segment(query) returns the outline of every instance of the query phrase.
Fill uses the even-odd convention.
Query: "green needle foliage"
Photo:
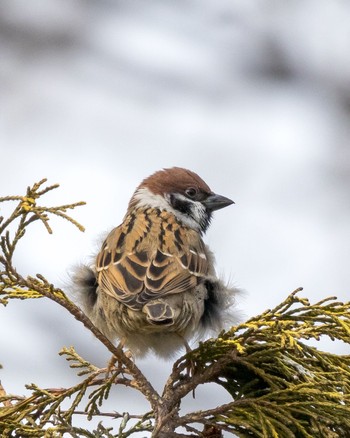
[[[282,304],[224,333],[217,339],[204,343],[193,353],[196,357],[196,362],[205,366],[231,353],[233,359],[223,366],[218,376],[212,380],[223,386],[232,396],[232,403],[208,413],[206,420],[221,425],[222,429],[234,432],[239,436],[284,437],[346,437],[350,432],[350,356],[340,356],[320,351],[304,342],[311,339],[319,340],[322,335],[350,343],[350,303],[345,304],[336,302],[334,298],[329,298],[313,305],[296,295],[300,291],[295,291]]]
[[[114,437],[125,438],[133,435],[159,437],[221,437],[224,430],[239,437],[333,438],[350,437],[350,356],[333,354],[319,350],[308,341],[318,341],[324,336],[350,344],[350,303],[340,303],[333,296],[314,304],[298,296],[301,289],[295,291],[276,307],[220,334],[218,338],[201,343],[198,348],[176,361],[162,393],[158,393],[133,361],[103,335],[68,297],[41,275],[22,277],[15,268],[13,258],[16,248],[31,223],[41,221],[48,232],[52,233],[49,220],[52,215],[65,219],[82,231],[83,227],[68,215],[67,211],[84,204],[80,202],[56,207],[43,207],[38,204],[43,195],[59,186],[55,185],[44,188],[45,179],[27,189],[25,196],[8,196],[0,198],[0,202],[16,202],[13,212],[6,218],[0,216],[0,303],[6,305],[13,299],[47,298],[55,301],[93,333],[115,358],[102,370],[80,356],[73,347],[63,348],[59,354],[65,357],[71,369],[75,370],[81,382],[69,388],[40,388],[34,384],[26,386],[31,396],[9,395],[0,383],[0,437]],[[198,385],[214,382],[224,388],[231,396],[231,403],[184,414],[180,413],[181,399],[194,392]],[[142,414],[110,412],[104,411],[104,403],[111,395],[111,389],[116,385],[124,385],[140,392],[149,403],[150,411]],[[95,428],[82,428],[75,425],[75,417],[83,415],[89,420],[95,417],[102,418]],[[104,425],[105,418],[116,420],[114,428]]]

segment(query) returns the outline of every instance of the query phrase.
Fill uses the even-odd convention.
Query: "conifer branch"
[[[50,219],[52,215],[66,220],[82,231],[83,227],[67,214],[67,211],[85,204],[81,202],[52,207],[39,206],[39,199],[59,185],[44,186],[45,179],[28,188],[24,196],[7,196],[0,198],[0,202],[16,202],[13,212],[6,218],[0,216],[0,303],[7,305],[10,300],[48,298],[63,307],[92,333],[116,359],[116,365],[99,368],[79,355],[73,347],[63,348],[59,354],[65,357],[71,369],[75,370],[81,381],[70,388],[39,388],[36,384],[26,385],[32,394],[27,397],[8,394],[0,383],[0,436],[57,437],[66,433],[73,437],[113,437],[126,438],[138,432],[151,433],[153,437],[221,437],[224,430],[241,437],[325,438],[350,436],[350,355],[338,355],[323,351],[309,344],[308,340],[319,341],[323,336],[350,345],[350,303],[339,302],[335,297],[326,298],[314,304],[299,296],[301,289],[297,289],[280,304],[208,341],[201,343],[198,348],[176,361],[160,396],[135,363],[117,346],[110,342],[66,295],[63,290],[57,288],[41,275],[23,277],[14,267],[13,258],[16,248],[33,221],[41,221],[48,232],[52,233]],[[198,386],[210,382],[220,385],[231,395],[231,402],[202,411],[195,410],[184,414],[180,411],[181,401],[186,395],[194,392]],[[151,410],[143,415],[131,413],[105,412],[103,406],[114,385],[123,385],[137,390],[148,400]],[[102,421],[92,431],[73,425],[76,415],[85,415],[88,420],[95,417],[119,419],[118,427],[106,427]],[[187,434],[178,431],[181,426]]]

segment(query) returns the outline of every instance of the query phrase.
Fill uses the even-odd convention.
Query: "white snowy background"
[[[302,294],[314,302],[332,294],[348,301],[350,294],[350,148],[350,2],[338,0],[185,0],[114,1],[108,0],[0,0],[0,196],[24,193],[25,187],[47,176],[49,183],[61,183],[61,188],[43,198],[42,202],[50,205],[85,200],[88,205],[73,212],[73,216],[86,226],[86,232],[82,234],[67,222],[53,221],[54,233],[51,237],[40,224],[34,224],[21,243],[16,256],[17,269],[24,274],[42,273],[57,286],[65,287],[68,280],[67,269],[94,253],[100,235],[120,223],[133,190],[143,178],[163,167],[180,166],[194,170],[217,192],[233,199],[236,204],[216,214],[205,240],[216,253],[218,271],[247,292],[237,303],[243,320],[276,305],[297,287],[304,286]],[[0,379],[9,393],[27,393],[23,384],[33,382],[43,387],[68,386],[78,379],[57,352],[64,346],[74,345],[80,354],[102,367],[110,357],[81,325],[56,304],[44,300],[12,302],[6,308],[0,307]],[[148,407],[135,392],[118,389],[105,409],[142,413]],[[223,389],[211,386],[198,390],[196,399],[186,398],[184,409],[210,407],[229,400]],[[137,363],[158,390],[163,386],[171,367],[171,362],[164,362],[151,356]],[[321,347],[339,353],[350,353],[344,345],[323,341]]]

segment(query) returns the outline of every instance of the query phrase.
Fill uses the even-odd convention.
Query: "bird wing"
[[[198,279],[208,273],[208,261],[204,243],[197,232],[179,224],[171,213],[154,209],[149,209],[127,216],[123,224],[113,230],[104,242],[102,249],[97,258],[98,281],[103,290],[128,306],[134,309],[139,309],[150,300],[166,295],[184,292],[197,285]]]

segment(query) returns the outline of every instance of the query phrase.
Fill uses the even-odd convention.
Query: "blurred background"
[[[40,223],[33,224],[18,248],[16,262],[19,272],[32,275],[40,272],[56,285],[65,288],[69,281],[68,271],[73,264],[86,261],[96,251],[102,234],[120,223],[134,189],[143,178],[164,167],[181,166],[195,171],[217,192],[233,199],[236,204],[216,214],[205,240],[216,253],[218,272],[246,292],[237,302],[237,312],[243,320],[279,303],[297,287],[304,286],[302,294],[314,302],[332,294],[343,300],[349,300],[350,218],[349,186],[350,182],[350,5],[348,1],[310,0],[283,1],[179,0],[118,1],[64,0],[1,0],[0,15],[0,196],[23,194],[27,186],[45,177],[52,183],[60,182],[61,188],[47,195],[41,202],[53,205],[83,200],[88,203],[71,214],[87,228],[83,234],[67,222],[51,221],[55,232],[51,237]],[[78,353],[102,367],[110,357],[81,325],[55,304],[43,299],[30,302],[11,302],[6,308],[0,307],[0,345],[1,381],[8,393],[27,394],[24,384],[34,382],[43,387],[67,386],[79,380],[57,352],[64,346],[74,345]],[[198,390],[196,399],[186,398],[182,410],[210,407],[229,400],[224,391],[214,385]],[[119,388],[106,409],[144,413],[149,407],[133,392]],[[172,365],[148,356],[137,363],[158,389],[162,388]],[[344,345],[322,340],[320,347],[339,353],[350,353]],[[1,206],[1,214],[6,214],[13,205]]]

